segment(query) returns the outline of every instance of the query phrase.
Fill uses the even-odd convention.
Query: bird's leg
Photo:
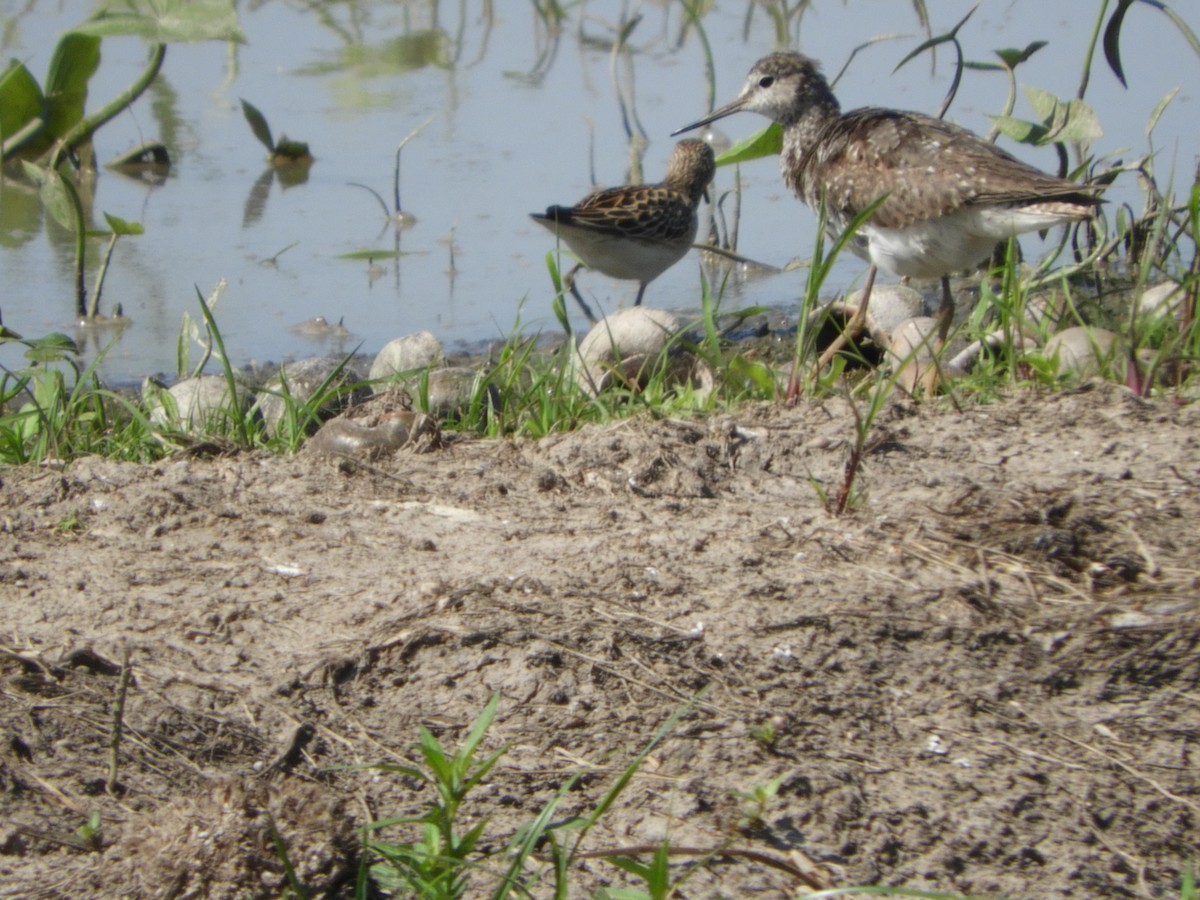
[[[647,286],[647,282],[639,282],[639,289],[635,301],[634,306],[640,306],[641,304],[644,292]]]
[[[942,275],[942,297],[937,316],[937,339],[930,362],[930,367],[921,380],[925,397],[932,397],[940,380],[940,357],[945,346],[953,321],[955,312],[955,305],[948,275]]]
[[[859,335],[862,331],[865,323],[869,300],[876,274],[877,268],[873,265],[869,267],[861,301],[858,308],[843,330],[824,352],[817,363],[816,372],[819,373],[847,343],[851,339]],[[785,396],[785,405],[792,406],[797,402],[800,388],[799,365],[800,361],[798,356],[793,365]]]
[[[581,308],[590,325],[596,325],[597,320],[591,308],[583,298],[578,289],[575,282],[575,277],[578,271],[585,266],[581,263],[578,263],[568,272],[564,279],[564,283],[567,287]]]
[[[937,315],[939,348],[945,344],[954,318],[955,306],[948,275],[942,275],[942,300]]]
[[[864,330],[870,297],[877,272],[876,267],[872,264],[868,270],[866,281],[863,289],[862,298],[857,309],[841,333],[824,352],[818,361],[817,368],[818,372],[830,363],[836,354],[841,351],[850,340],[855,338]]]

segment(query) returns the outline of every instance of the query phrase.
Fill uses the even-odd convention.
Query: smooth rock
[[[394,339],[384,346],[378,353],[371,364],[368,376],[371,381],[388,379],[401,374],[412,375],[424,369],[442,364],[444,356],[443,345],[430,331],[422,331]]]
[[[298,411],[312,400],[321,386],[337,371],[337,377],[326,387],[326,394],[314,416],[306,416],[298,424],[308,433],[315,431],[320,422],[333,416],[349,405],[361,402],[371,395],[370,388],[364,385],[362,375],[349,366],[341,367],[344,360],[331,357],[320,357],[287,363],[259,392],[256,404],[263,418],[268,434],[273,437],[281,433],[289,419],[288,410],[290,405]]]
[[[903,322],[925,316],[926,312],[925,300],[921,293],[906,285],[893,285],[875,284],[872,290],[868,306],[868,313],[877,329],[883,333],[892,334]],[[858,309],[863,291],[859,289],[848,294],[839,304],[851,311]]]
[[[981,340],[973,341],[953,356],[942,367],[948,376],[957,377],[968,373],[979,360],[985,349],[995,351],[1011,339],[1017,344],[1016,351],[1021,355],[1036,351],[1040,345],[1037,337],[1032,329],[1014,337],[1004,329],[996,329]]]
[[[1185,295],[1181,286],[1173,281],[1167,281],[1148,288],[1136,299],[1137,314],[1156,317],[1175,314],[1179,310]]]
[[[233,412],[244,413],[249,407],[252,394],[242,386],[237,384],[236,405],[231,400],[228,382],[223,375],[201,375],[182,380],[149,400],[151,424],[157,428],[187,433],[205,433],[226,434],[233,426]]]
[[[632,307],[617,312],[597,322],[583,339],[576,352],[576,378],[581,388],[593,395],[616,383],[639,383],[646,371],[656,363],[683,325],[677,317],[662,310],[645,307]]]
[[[1096,375],[1124,375],[1125,361],[1121,354],[1118,335],[1104,329],[1075,326],[1057,333],[1047,340],[1041,354],[1048,359],[1057,359],[1059,373],[1071,372],[1084,377]]]

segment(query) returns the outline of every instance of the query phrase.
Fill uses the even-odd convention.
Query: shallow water
[[[238,364],[354,350],[372,352],[397,335],[428,328],[450,345],[506,337],[515,329],[557,331],[544,257],[555,243],[526,213],[580,198],[596,182],[612,184],[628,181],[630,154],[610,76],[610,45],[623,4],[594,2],[573,7],[557,39],[539,22],[531,4],[367,3],[301,8],[299,4],[267,3],[239,11],[248,44],[171,45],[159,80],[132,109],[99,131],[95,144],[101,162],[150,137],[165,140],[176,162],[167,183],[155,188],[101,169],[93,208],[144,224],[147,233],[118,242],[101,307],[120,303],[131,322],[102,363],[105,376],[118,383],[176,369],[176,344],[184,314],[197,318],[197,296],[226,281],[215,312],[230,354]],[[1106,131],[1091,150],[1130,159],[1148,152],[1145,121],[1166,92],[1181,87],[1155,131],[1160,178],[1190,184],[1200,140],[1195,104],[1200,62],[1164,15],[1136,4],[1127,17],[1122,49],[1130,89],[1124,90],[1098,57],[1087,93]],[[857,44],[895,33],[858,54],[836,88],[846,108],[868,104],[936,111],[953,73],[951,52],[943,47],[934,70],[925,56],[892,74],[893,67],[924,38],[910,3],[818,0],[792,32],[792,44],[837,72]],[[630,40],[636,112],[650,139],[643,158],[646,181],[661,178],[672,143],[669,133],[707,109],[703,49],[694,29],[681,38],[683,14],[679,3],[645,3]],[[5,325],[27,336],[74,329],[70,239],[55,224],[45,225],[9,184],[0,195],[0,307]],[[959,33],[968,59],[992,60],[992,49],[1043,39],[1051,43],[1018,70],[1019,80],[1067,97],[1075,92],[1096,6],[1072,0],[986,0]],[[772,160],[743,165],[739,251],[777,267],[811,252],[816,218],[784,190]],[[760,5],[720,2],[702,20],[714,53],[717,103],[732,98],[753,61],[776,45],[773,27]],[[69,5],[0,1],[5,21],[0,48],[43,77],[55,40],[82,15]],[[241,116],[239,97],[263,110],[274,131],[308,142],[317,158],[304,185],[263,184],[265,154]],[[950,117],[982,133],[1004,103],[1007,83],[999,73],[968,71]],[[795,307],[806,275],[803,269],[765,277],[729,279],[721,304]],[[127,86],[144,64],[146,48],[134,39],[109,39],[92,88],[90,108]],[[695,310],[700,300],[700,267],[694,253],[647,289],[647,304]],[[398,233],[368,192],[348,182],[366,183],[390,201],[393,156],[399,141],[428,122],[402,153],[401,198],[417,224]],[[632,302],[637,286],[592,273],[579,278],[588,301],[607,312]],[[971,3],[931,0],[932,30],[939,34],[963,17]],[[749,136],[766,122],[747,113],[718,123],[727,140]],[[848,259],[826,286],[831,295],[862,279],[863,265]],[[1131,174],[1109,191],[1109,200],[1142,208]],[[295,326],[316,316],[344,324],[347,333],[323,336]],[[369,262],[338,258],[355,250],[399,247],[403,255]],[[1003,144],[1044,169],[1056,167],[1055,153]],[[733,187],[734,171],[722,169],[716,183],[721,193]],[[18,364],[16,348],[0,348],[0,363]],[[1022,97],[1015,114],[1030,115]]]

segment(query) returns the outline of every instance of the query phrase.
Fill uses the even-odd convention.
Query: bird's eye
[[[764,89],[771,87],[775,80],[774,76],[765,76],[760,79],[759,86]]]

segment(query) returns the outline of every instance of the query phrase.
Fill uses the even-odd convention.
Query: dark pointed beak
[[[705,117],[672,132],[670,136],[677,136],[681,134],[701,127],[742,110],[745,106],[746,101],[742,96],[720,107]]]

